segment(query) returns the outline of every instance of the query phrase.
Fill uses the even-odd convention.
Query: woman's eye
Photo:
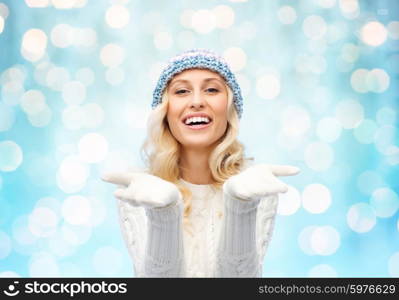
[[[174,93],[178,94],[182,94],[188,90],[178,90]]]
[[[207,90],[213,93],[214,92],[218,92],[219,90],[215,88],[211,88],[207,89]]]

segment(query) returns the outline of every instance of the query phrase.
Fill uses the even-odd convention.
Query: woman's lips
[[[211,121],[207,124],[205,124],[191,125],[192,126],[184,124],[184,126],[185,126],[190,129],[195,130],[199,130],[204,129],[208,127],[212,124],[212,121]]]

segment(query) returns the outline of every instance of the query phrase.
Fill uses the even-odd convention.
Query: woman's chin
[[[182,142],[181,143],[182,146],[187,149],[195,149],[197,150],[202,149],[206,149],[213,145],[213,142],[208,139],[201,141],[202,140],[198,138],[194,140],[186,140]]]

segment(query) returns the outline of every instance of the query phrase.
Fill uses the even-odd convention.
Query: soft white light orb
[[[28,266],[29,277],[60,277],[60,273],[58,263],[55,257],[51,254],[47,252],[39,252],[34,255],[30,260],[29,267]]]
[[[112,28],[113,28],[119,29],[124,27],[129,24],[130,18],[130,13],[128,9],[125,6],[121,5],[114,5],[107,9],[105,17],[107,24]]]
[[[3,32],[4,28],[4,24],[5,22],[3,17],[1,15],[0,17],[0,34]]]
[[[360,143],[367,144],[373,143],[374,139],[374,136],[377,130],[377,125],[373,120],[369,119],[365,119],[354,129],[353,133],[355,137]]]
[[[212,11],[204,9],[200,9],[200,10],[194,12],[192,16],[191,23],[191,27],[196,31],[201,34],[206,34],[212,31],[216,26],[217,22],[216,17]]]
[[[22,38],[21,53],[25,59],[33,62],[37,61],[42,58],[45,53],[47,45],[47,36],[42,30],[38,29],[30,29],[25,32]]]
[[[56,232],[58,223],[58,218],[54,211],[49,208],[45,207],[40,207],[33,210],[29,217],[29,230],[35,235],[39,237],[48,237],[52,235]]]
[[[371,21],[364,25],[361,29],[361,38],[364,43],[369,45],[372,46],[378,46],[384,43],[387,38],[388,33],[384,25],[379,22],[375,21]]]
[[[62,207],[62,215],[66,222],[73,225],[81,225],[88,224],[90,219],[91,215],[92,208],[88,199],[85,197],[79,195],[75,195],[69,197],[64,200]]]
[[[388,89],[390,84],[390,76],[385,70],[376,68],[368,72],[366,78],[366,83],[369,91],[371,91],[377,93],[382,93]]]
[[[317,278],[321,277],[328,278],[333,278],[338,277],[338,275],[335,269],[329,265],[327,264],[320,264],[311,268],[308,273],[308,277],[317,277]]]
[[[83,136],[79,141],[78,145],[79,153],[79,157],[84,161],[88,163],[97,163],[103,160],[106,156],[108,152],[108,143],[106,139],[101,135],[97,133],[90,133]]]
[[[231,68],[233,72],[237,72],[242,70],[246,65],[247,60],[247,56],[246,54],[241,48],[237,47],[231,47],[226,50],[223,54],[223,56]]]
[[[78,105],[82,103],[85,100],[86,96],[86,88],[84,84],[78,81],[71,81],[63,85],[62,92],[62,97],[65,103],[69,105]]]
[[[340,122],[343,128],[350,129],[357,127],[362,121],[364,117],[364,109],[362,105],[356,100],[349,99],[345,100],[339,102],[336,107],[335,113],[336,117]]]
[[[80,129],[83,125],[85,121],[85,112],[80,105],[72,105],[65,108],[62,113],[62,118],[63,124],[67,129],[72,130],[76,130]]]
[[[21,164],[23,160],[23,154],[22,150],[19,145],[14,142],[14,141],[7,140],[5,141],[1,141],[0,144],[0,171],[4,172],[8,172],[15,171]]]
[[[42,92],[38,90],[29,90],[24,93],[20,104],[23,110],[28,114],[34,114],[38,113],[44,109],[46,105],[45,102],[45,98]]]
[[[373,207],[366,203],[357,203],[352,205],[348,211],[346,217],[347,223],[350,228],[354,231],[358,233],[362,233],[369,232],[375,226],[376,222],[376,215],[375,211]]]
[[[61,48],[65,48],[72,45],[74,41],[74,35],[75,31],[73,27],[67,24],[57,24],[52,30],[50,36],[52,44],[57,47]]]
[[[65,84],[70,80],[70,76],[69,72],[66,68],[60,67],[51,67],[45,76],[46,84],[51,88],[54,90],[58,91],[62,91],[64,84]]]
[[[277,15],[279,20],[282,24],[291,24],[295,23],[296,19],[297,19],[297,15],[296,11],[293,7],[288,5],[284,5],[278,9]]]
[[[366,93],[370,90],[369,89],[367,82],[367,77],[369,72],[367,69],[359,68],[354,71],[351,75],[350,82],[352,87],[356,92],[361,93]]]
[[[256,84],[256,89],[257,93],[261,98],[266,99],[273,99],[277,97],[280,93],[280,80],[276,75],[272,74],[266,74],[257,79]]]
[[[304,156],[306,164],[312,169],[316,171],[324,171],[330,168],[334,160],[334,151],[332,147],[328,144],[320,142],[315,142],[306,146]]]
[[[341,241],[339,232],[332,226],[321,226],[316,228],[312,233],[310,241],[311,246],[314,252],[319,255],[326,256],[334,254],[340,246]]]
[[[309,212],[313,214],[318,214],[326,212],[332,203],[330,190],[324,185],[320,184],[311,184],[306,186],[302,193],[302,204],[304,208]]]
[[[87,68],[82,68],[78,70],[75,74],[75,79],[81,82],[86,86],[93,84],[95,77],[94,73],[91,68],[85,67]]]
[[[81,125],[86,128],[95,128],[101,125],[104,120],[104,114],[105,114],[103,109],[99,104],[95,103],[90,103],[86,104],[81,107],[81,111],[83,116],[82,123]]]
[[[389,218],[397,212],[399,208],[399,198],[397,194],[392,189],[385,187],[379,188],[374,191],[372,195],[370,200],[370,204],[374,209],[378,217],[383,218]]]
[[[298,190],[291,186],[288,186],[288,191],[285,193],[279,195],[279,200],[277,214],[286,216],[295,214],[297,212],[301,205],[301,196]]]
[[[170,48],[173,44],[173,38],[171,34],[169,32],[165,31],[157,31],[154,35],[154,43],[157,49],[162,50],[166,50]]]
[[[102,48],[100,52],[100,59],[102,64],[108,67],[115,67],[121,64],[125,58],[125,51],[123,48],[116,44],[108,44]]]
[[[234,10],[229,6],[225,5],[218,5],[212,10],[214,15],[215,15],[216,21],[215,25],[216,27],[225,29],[230,27],[232,26],[234,22],[235,16]]]
[[[57,175],[57,184],[61,190],[67,193],[74,193],[80,191],[84,186],[89,175],[89,169],[87,165],[83,162],[76,156],[67,156],[62,162],[58,170]]]
[[[47,7],[49,4],[49,0],[25,0],[25,4],[26,3],[28,7],[36,8],[40,8]]]
[[[310,117],[307,111],[303,108],[299,106],[292,106],[287,107],[283,112],[281,118],[282,132],[286,135],[290,137],[296,137],[303,136],[310,129],[311,123]]]
[[[302,28],[304,32],[305,36],[306,36],[311,39],[320,39],[324,36],[327,31],[327,25],[325,21],[321,16],[316,15],[312,15],[307,17],[306,17],[303,23]]]

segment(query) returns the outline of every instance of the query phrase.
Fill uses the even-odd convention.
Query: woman
[[[123,235],[132,258],[136,276],[143,277],[261,277],[264,256],[272,234],[277,207],[278,193],[287,191],[287,186],[276,177],[298,174],[299,169],[295,167],[260,164],[255,165],[244,157],[244,147],[237,139],[239,122],[242,112],[242,98],[240,89],[227,63],[220,56],[209,50],[193,49],[174,57],[163,71],[153,94],[152,112],[148,124],[148,136],[143,148],[148,169],[142,172],[128,173],[113,173],[104,175],[103,180],[119,185],[114,194],[117,198]]]

